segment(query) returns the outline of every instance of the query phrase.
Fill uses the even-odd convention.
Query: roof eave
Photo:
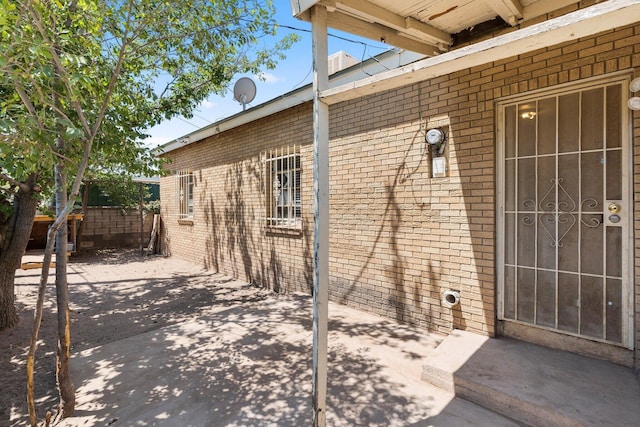
[[[157,147],[153,150],[155,155],[162,155],[220,133],[285,110],[310,101],[313,99],[312,85],[310,83],[282,95],[229,117],[168,142]],[[374,57],[337,72],[330,76],[330,83],[331,87],[340,85],[340,80],[353,78],[352,75],[362,68],[366,70],[371,66],[377,66],[387,60],[393,60],[393,55],[404,51],[391,49]],[[420,59],[417,53],[404,52],[408,57],[408,63]]]

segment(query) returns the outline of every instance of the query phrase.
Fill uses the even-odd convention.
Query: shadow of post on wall
[[[349,288],[339,296],[339,302],[348,304],[348,300],[356,291],[368,268],[374,263],[379,261],[376,257],[381,243],[388,244],[390,251],[390,260],[384,271],[385,276],[393,289],[385,302],[394,308],[393,319],[407,324],[427,326],[430,312],[428,308],[418,309],[406,301],[413,301],[419,305],[421,300],[421,286],[415,284],[408,289],[404,272],[407,267],[403,247],[404,243],[399,236],[404,220],[402,208],[397,199],[397,191],[400,186],[410,185],[413,196],[413,204],[422,212],[428,205],[415,195],[412,181],[414,174],[421,173],[420,169],[423,164],[423,155],[411,169],[409,165],[409,158],[412,152],[420,142],[421,130],[414,134],[394,172],[392,182],[385,184],[385,203],[383,213],[379,221],[372,246],[367,249],[366,260],[361,266],[357,275],[350,281]],[[429,283],[435,283],[435,275],[430,262],[426,262],[427,269],[425,277],[429,279]],[[389,316],[390,312],[377,313]]]
[[[383,185],[385,198],[370,246],[361,248],[366,252],[357,273],[352,276],[337,274],[332,278],[338,290],[334,292],[334,299],[347,304],[355,299],[367,299],[362,291],[383,262],[390,291],[386,297],[394,312],[358,306],[403,322],[440,331],[471,328],[483,333],[481,324],[485,324],[491,332],[495,325],[495,278],[494,267],[495,197],[495,170],[485,173],[478,180],[478,169],[472,166],[477,161],[494,163],[495,149],[492,137],[479,142],[466,135],[459,135],[457,130],[465,128],[474,115],[449,117],[445,107],[431,108],[427,102],[423,107],[421,100],[430,99],[432,91],[443,89],[421,81],[405,91],[401,102],[407,107],[396,115],[384,109],[374,110],[367,118],[349,126],[336,125],[331,130],[331,140],[342,143],[333,149],[337,156],[353,151],[356,158],[362,158],[363,165],[373,169],[379,185]],[[450,168],[446,177],[431,178],[430,154],[423,137],[428,117],[447,117],[449,131],[446,155],[457,167]],[[384,157],[375,147],[378,142],[383,146],[398,129],[412,129],[416,131],[410,136],[403,136],[391,143],[402,155]],[[443,290],[460,289],[462,305],[450,310],[439,307]],[[411,230],[421,233],[425,240],[417,245],[416,253],[411,253]],[[376,209],[377,189],[357,212]],[[345,102],[345,110],[369,102],[368,98]],[[481,299],[481,308],[471,307],[471,292]],[[397,93],[378,94],[375,99],[393,100]],[[391,166],[393,173],[386,176],[384,169]],[[398,158],[395,167],[387,159]],[[492,119],[477,115],[484,123]],[[469,325],[470,317],[476,317],[474,325]],[[337,213],[338,218],[347,215],[346,211]],[[407,273],[409,263],[414,271]],[[429,244],[439,249],[430,251]],[[422,270],[418,278],[415,269]],[[449,240],[441,241],[444,235]]]

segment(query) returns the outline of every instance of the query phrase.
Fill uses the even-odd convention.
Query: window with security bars
[[[263,153],[265,172],[266,218],[266,226],[270,227],[293,228],[300,228],[302,215],[301,204],[301,168],[300,145],[293,145],[281,149],[271,150]]]
[[[176,173],[176,183],[178,206],[178,211],[179,219],[193,219],[193,214],[194,203],[193,198],[193,172],[186,170],[181,170]]]

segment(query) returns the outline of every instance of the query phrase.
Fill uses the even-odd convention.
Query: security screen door
[[[628,176],[630,169],[627,165],[629,157],[628,113],[625,103],[628,93],[626,80],[617,79],[554,93],[548,92],[499,104],[499,148],[501,169],[499,173],[499,318],[599,341],[629,346],[630,279],[629,264],[630,209]]]

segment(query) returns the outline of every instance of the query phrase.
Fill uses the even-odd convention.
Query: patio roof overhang
[[[627,25],[640,21],[640,2],[636,0],[610,0],[564,15],[519,29],[448,52],[436,55],[406,66],[322,91],[319,98],[329,105],[373,94],[441,76],[475,66],[529,52]],[[322,1],[308,1],[306,2],[323,5]]]
[[[311,21],[310,11],[314,6],[322,6],[328,11],[327,22],[328,27],[356,34],[370,39],[382,41],[398,47],[432,56],[449,50],[451,46],[460,43],[461,37],[465,32],[494,27],[514,27],[520,24],[567,7],[577,7],[578,0],[466,0],[462,1],[424,0],[291,0],[293,14],[300,19]]]

